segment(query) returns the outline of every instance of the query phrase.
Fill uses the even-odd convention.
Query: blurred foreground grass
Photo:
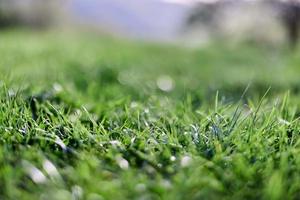
[[[1,81],[0,102],[0,199],[203,199],[297,199],[300,194],[300,150],[299,99],[299,72],[300,56],[283,48],[277,49],[250,44],[243,44],[239,46],[218,43],[199,49],[188,49],[177,46],[148,44],[118,40],[89,34],[61,34],[46,32],[14,31],[0,32],[0,63]]]

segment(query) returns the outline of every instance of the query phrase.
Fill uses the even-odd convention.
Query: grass
[[[298,199],[300,194],[300,159],[299,84],[300,60],[298,55],[285,49],[249,44],[235,46],[222,43],[212,44],[202,49],[186,49],[179,46],[148,44],[119,40],[87,34],[66,34],[50,32],[35,32],[15,30],[0,33],[0,70],[1,74],[0,109],[0,199],[86,199],[91,200],[116,199]]]

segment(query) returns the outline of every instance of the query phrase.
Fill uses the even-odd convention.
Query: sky
[[[219,0],[160,0],[162,1],[171,3],[184,4],[188,5],[199,2],[207,2],[205,3],[215,2]]]
[[[78,21],[100,27],[113,32],[127,34],[131,36],[150,39],[171,39],[178,32],[186,17],[191,4],[198,0],[119,0],[72,0],[71,11]]]

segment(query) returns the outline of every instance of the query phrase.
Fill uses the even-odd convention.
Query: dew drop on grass
[[[8,96],[10,97],[14,97],[16,94],[14,90],[13,89],[9,89],[8,92]]]
[[[149,113],[149,109],[147,107],[145,110],[144,108],[144,113],[147,114]]]
[[[165,92],[169,92],[173,90],[174,88],[174,83],[173,79],[170,76],[164,75],[162,76],[161,76],[157,79],[156,83],[158,88],[161,90]]]
[[[35,183],[43,183],[47,180],[45,176],[41,171],[34,167],[32,167],[29,172],[30,175],[32,179]]]
[[[115,147],[121,146],[121,142],[117,140],[113,140],[109,142],[111,143],[110,144]]]
[[[32,180],[34,182],[37,184],[41,184],[46,182],[47,180],[46,176],[37,168],[33,165],[27,161],[24,161],[22,162],[25,169],[29,176]]]
[[[162,168],[164,166],[160,163],[158,163],[157,166],[158,168]]]
[[[82,199],[83,195],[83,190],[80,186],[76,185],[72,187],[72,199],[77,200]]]
[[[176,162],[176,157],[175,156],[171,156],[170,159],[170,161],[174,162],[175,160]]]
[[[53,90],[58,93],[62,91],[63,89],[61,85],[57,83],[54,83],[53,86]]]
[[[54,177],[58,177],[60,176],[58,171],[54,164],[50,161],[49,160],[45,160],[43,163],[43,167],[46,172],[47,172],[49,176]]]
[[[290,125],[291,123],[288,121],[284,119],[280,118],[278,120],[280,124],[286,125]]]
[[[131,108],[135,108],[138,107],[138,103],[136,102],[131,102],[130,106]]]
[[[129,164],[127,160],[121,157],[118,157],[116,160],[120,168],[126,170],[129,168]]]
[[[191,164],[192,160],[193,159],[189,156],[184,156],[183,158],[182,156],[181,163],[182,168],[183,167],[187,167]]]
[[[67,148],[63,141],[58,137],[56,137],[55,143],[61,147],[64,151],[68,149]]]
[[[134,143],[136,139],[136,137],[133,137],[130,142],[132,143],[130,144],[134,144]]]

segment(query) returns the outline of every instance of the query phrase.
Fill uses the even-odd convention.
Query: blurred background
[[[54,83],[58,83],[74,92],[81,92],[87,103],[92,96],[99,97],[98,91],[107,89],[108,98],[119,98],[128,94],[133,98],[152,96],[156,94],[169,94],[181,97],[191,93],[202,98],[215,95],[217,90],[229,92],[231,97],[241,95],[248,84],[252,83],[253,94],[262,95],[271,86],[274,93],[291,90],[295,93],[300,92],[300,85],[298,75],[300,62],[297,45],[299,35],[300,1],[296,0],[125,0],[0,0],[0,50],[1,54],[0,67],[1,73],[11,76],[13,80],[27,80],[15,85],[35,85],[28,90],[43,89]]]
[[[298,36],[299,1],[295,0],[185,0],[73,0],[0,0],[0,25],[2,28],[19,25],[37,28],[61,27],[76,28],[79,30],[86,29],[115,35],[125,37],[158,41],[179,41],[189,42],[193,44],[204,44],[214,39],[229,39],[233,41],[253,41],[279,45],[288,40],[294,43]]]

